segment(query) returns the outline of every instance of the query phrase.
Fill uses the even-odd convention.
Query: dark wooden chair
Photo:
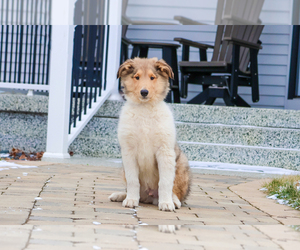
[[[238,86],[246,86],[252,88],[252,102],[259,102],[259,94],[258,73],[257,56],[260,49],[262,49],[259,39],[264,26],[260,25],[219,25],[218,27],[214,46],[204,44],[181,38],[173,39],[183,45],[182,60],[179,64],[181,72],[181,97],[186,98],[188,91],[188,84],[201,84],[203,87],[203,91],[187,103],[196,104],[204,103],[211,106],[217,98],[223,98],[226,106],[238,106],[249,107],[251,106],[238,95]],[[190,47],[195,47],[199,49],[200,57],[200,62],[189,61],[189,53]],[[207,61],[207,49],[214,49],[211,61]]]
[[[148,57],[148,52],[150,48],[161,49],[162,51],[162,57],[171,67],[174,73],[174,79],[171,79],[170,84],[170,88],[171,90],[165,100],[168,102],[180,103],[179,80],[178,72],[178,68],[177,49],[181,46],[173,43],[160,43],[152,42],[132,41],[126,38],[127,25],[123,25],[122,29],[122,34],[121,57],[121,63],[128,59],[129,57],[128,53],[128,49],[129,45],[133,46],[132,52],[130,58],[140,57],[144,58]]]

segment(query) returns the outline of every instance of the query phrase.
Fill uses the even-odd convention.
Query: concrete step
[[[176,122],[177,132],[177,139],[181,148],[187,155],[189,160],[198,161],[224,162],[242,164],[269,166],[300,170],[300,129],[294,129],[272,128],[264,127],[244,126],[213,124],[190,123]],[[118,119],[112,118],[104,118],[94,117],[70,146],[70,149],[76,154],[81,154],[87,156],[113,157],[117,158],[121,157],[117,136],[117,129]]]
[[[244,126],[216,124],[187,123],[181,122],[176,122],[177,140],[179,141],[220,144],[238,145],[245,146],[270,147],[288,149],[296,149],[300,150],[300,130],[298,129],[272,128],[266,127]],[[117,140],[117,129],[118,119],[94,117],[83,130],[78,137],[81,138],[95,138],[111,140]]]
[[[177,139],[182,149],[188,156],[189,160],[215,162],[221,162],[278,167],[300,170],[300,111],[256,109],[198,105],[174,104],[170,106],[174,111],[177,130]],[[0,95],[0,150],[7,150],[14,147],[29,151],[45,151],[46,145],[47,111],[47,97],[25,97],[19,98],[15,97],[3,98]],[[70,150],[79,155],[121,158],[120,149],[117,138],[117,130],[118,116],[123,102],[107,101],[100,109],[94,117],[70,146]],[[1,98],[5,101],[1,103]]]
[[[300,170],[300,150],[290,149],[280,149],[264,147],[242,146],[236,145],[222,144],[204,143],[186,142],[180,141],[179,145],[185,153],[190,161],[224,162],[228,163],[243,164],[261,166],[266,166],[290,169],[293,170]],[[121,158],[120,146],[119,145],[117,139],[104,139],[89,137],[91,138],[83,137],[79,137],[71,144],[70,148],[74,153],[86,156],[114,158]]]
[[[234,125],[239,125],[263,127],[284,128],[300,129],[300,112],[295,110],[266,109],[254,108],[229,107],[217,106],[201,105],[179,104],[171,104],[170,106],[173,111],[174,117],[176,121],[191,123],[213,124]],[[118,118],[123,102],[113,101],[107,101],[98,111],[95,116],[113,118]]]

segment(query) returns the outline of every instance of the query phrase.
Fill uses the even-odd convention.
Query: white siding
[[[261,38],[263,48],[259,53],[258,59],[259,71],[260,101],[253,104],[251,101],[251,89],[246,87],[239,88],[239,93],[252,107],[275,108],[285,108],[285,103],[287,87],[288,72],[291,31],[290,26],[286,25],[269,25],[264,28]],[[160,42],[172,42],[174,37],[182,37],[204,43],[214,44],[216,30],[216,26],[212,25],[186,26],[171,26],[168,25],[164,26],[130,26],[127,33],[127,38],[134,40]],[[183,100],[183,102],[192,98],[201,90],[201,86],[189,84],[189,91],[187,100]],[[199,60],[199,55],[198,50],[192,48],[190,59],[195,61]],[[161,52],[158,50],[151,50],[148,56],[151,57],[155,56],[161,58]],[[213,52],[209,49],[208,54],[209,61]],[[178,58],[181,59],[181,48],[178,51]],[[218,104],[222,103],[221,99],[219,99]]]
[[[173,18],[176,15],[184,16],[197,21],[209,24],[214,24],[217,2],[217,0],[150,0],[129,0],[126,15],[134,20],[160,21],[167,22],[172,22],[176,23]],[[292,6],[293,0],[265,0],[260,17],[264,24],[291,24],[292,16]]]

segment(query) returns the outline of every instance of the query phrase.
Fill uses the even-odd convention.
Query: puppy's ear
[[[120,66],[117,74],[117,78],[123,77],[121,76],[124,75],[132,73],[134,69],[133,66],[134,61],[131,59],[126,60],[121,66]]]
[[[162,59],[155,62],[155,67],[157,71],[165,73],[166,75],[172,79],[174,79],[174,74],[171,67]]]

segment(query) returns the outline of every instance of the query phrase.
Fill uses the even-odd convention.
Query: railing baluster
[[[100,60],[99,61],[98,81],[99,95],[100,96],[101,96],[102,86],[102,82],[103,70],[104,63],[103,65],[104,57],[104,39],[106,26],[102,25],[101,26],[101,31],[98,39],[100,43],[99,50],[98,52]]]
[[[2,59],[3,45],[3,41],[4,29],[4,25],[1,25],[1,33],[0,46],[1,44],[0,51],[0,80],[1,82],[1,78],[2,70],[1,72],[2,68]]]
[[[22,61],[23,45],[23,35],[24,27],[25,26],[21,25],[20,34],[20,39],[19,48],[20,46],[19,53],[19,60],[18,75],[18,80],[19,84],[21,82],[22,66]],[[25,75],[25,72],[24,73]]]
[[[82,61],[81,59],[82,65],[81,83],[80,106],[79,107],[79,120],[81,121],[82,114],[83,96],[83,92],[85,73],[86,54],[86,53],[88,41],[88,34],[87,30],[88,26],[84,25],[83,26],[83,38],[84,36],[83,46]]]
[[[45,74],[46,60],[46,56],[47,40],[47,32],[48,26],[46,25],[44,25],[44,39],[43,46],[44,44],[43,51],[43,55],[42,70],[42,77],[41,82],[42,84],[46,84],[45,78]]]
[[[95,54],[96,36],[97,27],[94,25],[90,25],[89,28],[90,28],[89,33],[89,46],[88,51],[87,70],[87,83],[86,90],[87,94],[86,99],[88,95],[88,91],[90,91],[89,98],[89,108],[91,108],[92,96],[92,88],[95,83],[94,82],[94,76],[93,71],[94,73]],[[86,114],[87,105],[85,107],[85,112]]]
[[[28,41],[29,33],[28,35],[29,29],[29,25],[26,25],[26,32],[25,47],[25,51],[24,60],[25,58],[24,65],[24,73],[23,82],[26,83],[26,79],[27,71],[26,72],[27,66],[28,50]]]
[[[11,9],[10,14],[11,12],[11,18],[9,24],[10,22],[13,26],[14,22],[13,24],[14,19],[13,21],[14,15],[14,10],[13,12],[14,8],[14,0],[11,0]]]
[[[24,4],[25,0],[21,0],[20,16],[20,24],[23,25],[23,17],[24,7],[23,2]]]
[[[4,67],[4,81],[3,79],[4,83],[6,81],[7,69],[7,65],[8,49],[8,45],[9,29],[9,25],[6,25],[6,32],[5,47],[5,52]]]
[[[106,90],[107,74],[107,67],[108,55],[107,50],[108,52],[108,42],[109,38],[108,40],[109,36],[109,26],[106,26],[107,30],[106,45],[106,51],[105,62],[104,81],[104,90]]]
[[[46,79],[46,85],[50,84],[49,83],[49,72],[50,62],[50,58],[51,42],[51,36],[52,26],[50,25],[48,25],[48,45],[47,60],[47,64]]]
[[[6,3],[6,15],[4,19],[6,25],[10,24],[9,23],[9,0],[7,0]]]
[[[38,29],[38,25],[34,25],[35,27],[34,37],[33,56],[33,64],[32,79],[32,83],[35,83],[36,73],[36,66],[37,50],[37,45]]]
[[[11,82],[12,74],[12,68],[13,54],[13,50],[14,34],[14,25],[11,25],[11,39],[10,43],[11,41],[10,52],[10,61],[9,66],[10,64],[9,71],[9,82]]]
[[[72,73],[73,77],[72,84],[76,85],[75,97],[74,114],[73,121],[73,125],[75,128],[76,124],[76,123],[78,108],[79,80],[79,72],[81,57],[82,37],[82,25],[78,25],[75,29],[76,29],[75,33],[74,42],[73,64],[73,68]],[[70,111],[70,129],[71,127],[71,116],[72,112]],[[74,87],[72,86],[71,92],[73,92]],[[73,94],[72,93],[71,98],[73,98]],[[71,106],[71,110],[72,110],[72,104]]]
[[[97,30],[96,41],[97,44],[95,50],[96,54],[95,69],[96,69],[95,71],[96,83],[94,91],[94,102],[96,102],[97,96],[97,92],[99,76],[98,71],[99,73],[99,65],[100,61],[99,48],[101,40],[100,38],[101,30],[101,26],[97,26]]]
[[[18,53],[18,49],[19,45],[18,47],[19,42],[18,44],[19,40],[19,25],[15,25],[17,26],[17,30],[16,33],[17,33],[16,37],[15,52],[16,53],[15,56],[15,60],[14,64],[15,62],[14,77],[14,81],[16,84],[17,80],[17,65]]]
[[[42,42],[43,25],[40,25],[40,31],[39,35],[40,37],[39,44],[40,42],[39,47],[39,51],[38,55],[39,55],[37,67],[38,67],[37,82],[39,85],[40,83],[39,79],[40,81],[41,62],[41,58]]]
[[[32,64],[32,57],[33,53],[32,52],[33,46],[33,42],[34,38],[33,35],[34,29],[34,25],[31,25],[30,43],[29,62],[29,68],[28,79],[28,83],[31,83],[30,78],[31,80]]]

